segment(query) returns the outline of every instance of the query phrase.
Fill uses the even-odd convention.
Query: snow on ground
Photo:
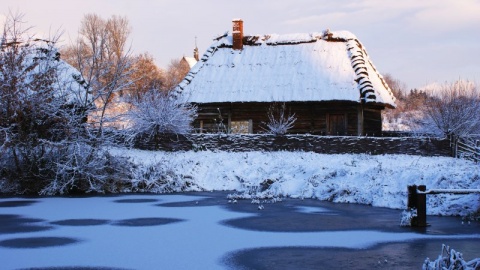
[[[384,155],[346,154],[330,155],[307,152],[217,152],[205,151],[171,152],[118,149],[111,149],[112,154],[128,157],[141,168],[153,167],[193,183],[189,190],[234,190],[240,197],[252,199],[285,196],[296,198],[314,198],[336,202],[358,203],[405,210],[407,202],[407,185],[426,185],[428,189],[480,189],[480,166],[470,161],[445,157],[428,157],[404,155]],[[427,214],[442,215],[466,215],[480,208],[480,194],[464,195],[443,195],[427,195]],[[274,184],[262,187],[262,183],[268,180]]]

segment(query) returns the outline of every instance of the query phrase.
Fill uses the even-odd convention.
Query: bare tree
[[[395,78],[390,74],[386,73],[388,74],[383,75],[384,80],[392,91],[393,94],[397,100],[397,102],[400,101],[404,101],[406,97],[406,91],[407,87],[405,83],[400,80]]]
[[[190,69],[190,68],[186,62],[184,62],[180,59],[172,59],[165,73],[164,78],[164,82],[163,89],[167,91],[171,90],[181,82],[188,73]]]
[[[134,57],[132,67],[132,72],[130,76],[132,83],[128,89],[127,93],[129,101],[139,101],[143,95],[152,89],[158,89],[162,88],[164,72],[159,68],[156,65],[152,56],[148,53],[144,53]]]
[[[127,19],[123,17],[113,16],[106,21],[96,14],[86,14],[83,20],[79,32],[79,36],[75,44],[65,49],[63,54],[65,55],[67,61],[81,72],[84,78],[86,83],[92,91],[97,108],[97,112],[90,116],[92,121],[99,129],[98,136],[102,136],[104,126],[110,122],[115,121],[115,114],[111,115],[107,113],[111,107],[113,99],[119,95],[124,90],[128,88],[131,83],[130,79],[132,60],[126,47],[126,44],[130,30]]]
[[[453,133],[457,135],[480,134],[480,92],[475,84],[471,82],[459,80],[453,83],[446,83],[441,85],[430,91],[425,103],[425,112],[428,117],[425,122],[425,127],[437,133],[444,134]]]

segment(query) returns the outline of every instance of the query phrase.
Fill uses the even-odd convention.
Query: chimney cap
[[[236,18],[232,19],[233,22],[238,21],[244,21],[240,18]]]

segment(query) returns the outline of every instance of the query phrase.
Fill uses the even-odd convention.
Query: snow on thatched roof
[[[32,41],[22,64],[26,67],[30,66],[35,62],[37,63],[34,69],[27,69],[27,83],[34,80],[38,73],[43,73],[50,69],[55,70],[55,78],[52,85],[54,96],[66,105],[83,106],[85,102],[91,102],[93,98],[91,94],[87,90],[87,84],[83,78],[82,74],[75,68],[60,58],[60,54],[56,48],[48,41],[37,39]],[[22,44],[20,41],[18,44]]]
[[[321,33],[277,35],[278,34],[247,36],[243,38],[243,50],[232,50],[232,35],[226,34],[217,39],[176,89],[179,94],[190,102],[197,103],[232,102],[277,102],[300,101],[347,101],[372,103],[395,107],[395,99],[391,91],[370,60],[362,45],[354,35],[347,31],[331,32],[327,30]]]
[[[56,98],[62,98],[67,105],[72,105],[83,106],[85,102],[92,102],[93,98],[90,92],[86,87],[87,87],[82,75],[78,70],[63,60],[59,60],[57,63],[57,73],[58,79],[55,83],[54,87],[55,91]]]

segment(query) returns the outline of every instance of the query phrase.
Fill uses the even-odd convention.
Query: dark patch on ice
[[[34,223],[44,222],[44,220],[40,219],[25,218],[25,217],[18,215],[0,215],[0,234],[24,233],[27,232],[36,232],[49,230],[53,228],[52,226],[47,226],[36,224]]]
[[[66,220],[61,220],[53,222],[50,223],[56,225],[69,226],[89,226],[102,225],[106,224],[110,222],[109,220],[95,219],[70,219]]]
[[[229,269],[275,269],[279,270],[286,269],[394,269],[421,269],[424,262],[427,257],[434,261],[441,254],[442,244],[446,244],[457,251],[463,253],[463,258],[468,261],[479,256],[480,252],[480,245],[478,245],[478,239],[424,239],[407,242],[380,244],[366,249],[338,248],[290,247],[248,249],[230,253],[223,257],[223,261]]]
[[[79,242],[79,240],[71,238],[65,237],[31,237],[27,238],[16,238],[0,241],[0,246],[8,248],[41,248],[48,247],[63,246]]]
[[[52,267],[32,268],[28,268],[18,269],[21,270],[129,270],[125,268],[121,268],[103,267],[95,267],[75,266],[68,266],[66,267]]]
[[[478,233],[480,229],[480,221],[469,225],[462,225],[461,217],[450,217],[428,216],[427,220],[432,226],[422,228],[400,227],[400,222],[402,210],[374,207],[366,205],[334,203],[312,199],[291,199],[287,198],[279,202],[271,203],[260,199],[260,204],[256,203],[252,204],[252,200],[239,200],[235,203],[226,204],[227,209],[232,211],[250,213],[255,213],[255,216],[222,221],[222,224],[237,228],[261,231],[284,232],[304,232],[327,231],[368,230],[374,230],[386,232],[414,232],[437,235]],[[317,208],[323,210],[316,212],[302,212],[301,207]],[[259,204],[264,208],[259,210]]]
[[[191,196],[202,197],[202,198],[191,200],[179,202],[161,203],[155,206],[168,207],[181,207],[204,206],[220,206],[228,204],[227,195],[231,193],[231,191],[216,191],[214,192],[202,192],[182,193],[182,195]]]
[[[113,202],[120,203],[154,203],[159,201],[156,199],[118,199],[120,200],[116,200]]]
[[[112,225],[121,226],[139,227],[144,226],[153,226],[164,225],[179,222],[184,221],[183,219],[163,218],[135,218],[133,219],[127,219],[114,222]]]
[[[284,199],[279,202],[271,203],[262,201],[252,204],[250,200],[238,200],[236,203],[228,204],[227,208],[232,211],[251,213],[255,213],[255,216],[236,219],[226,220],[222,222],[224,225],[251,230],[281,232],[304,232],[327,231],[366,230],[375,230],[392,232],[403,231],[405,230],[399,226],[401,211],[383,208],[372,207],[364,205],[348,204],[337,204],[309,199]],[[323,211],[311,212],[304,212],[301,207],[316,208]]]
[[[6,207],[4,208],[11,207],[20,207],[29,206],[33,204],[39,202],[35,200],[13,200],[11,201],[6,201],[0,202],[0,207]]]

